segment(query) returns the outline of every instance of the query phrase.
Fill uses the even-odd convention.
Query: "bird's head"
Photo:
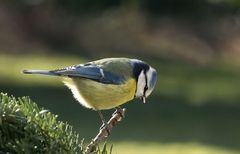
[[[151,94],[156,84],[157,78],[157,74],[156,70],[149,65],[144,62],[139,60],[134,59],[132,60],[133,72],[134,76],[137,82],[136,92],[135,93],[135,97],[140,98],[141,98],[144,103],[146,102],[146,98]]]

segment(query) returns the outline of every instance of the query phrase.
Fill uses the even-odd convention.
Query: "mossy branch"
[[[50,111],[38,107],[37,104],[31,101],[29,97],[24,97],[16,99],[12,96],[10,97],[5,94],[1,93],[0,96],[0,153],[61,153],[76,154],[80,153],[84,153],[83,143],[81,139],[79,138],[79,134],[74,131],[72,127],[68,124],[57,120],[57,115],[52,114]],[[107,153],[106,146],[104,146],[102,151],[98,149],[93,153]]]

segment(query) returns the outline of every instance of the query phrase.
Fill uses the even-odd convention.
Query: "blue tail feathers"
[[[55,76],[59,76],[59,74],[57,74],[51,71],[43,70],[23,70],[22,73],[27,74],[39,74],[48,75]]]

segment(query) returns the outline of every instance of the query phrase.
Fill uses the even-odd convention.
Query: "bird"
[[[59,69],[51,70],[23,70],[22,72],[25,74],[39,74],[60,77],[63,82],[71,91],[75,99],[83,106],[90,109],[97,111],[104,125],[106,125],[106,122],[100,110],[106,110],[119,107],[124,104],[136,98],[140,98],[145,104],[147,98],[152,92],[156,84],[157,78],[157,73],[155,69],[145,62],[137,59],[123,58],[105,58],[99,60],[88,62],[83,64],[79,64]]]

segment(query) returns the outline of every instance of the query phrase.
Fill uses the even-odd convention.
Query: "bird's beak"
[[[141,99],[143,103],[146,103],[146,97],[144,96],[142,96]]]

